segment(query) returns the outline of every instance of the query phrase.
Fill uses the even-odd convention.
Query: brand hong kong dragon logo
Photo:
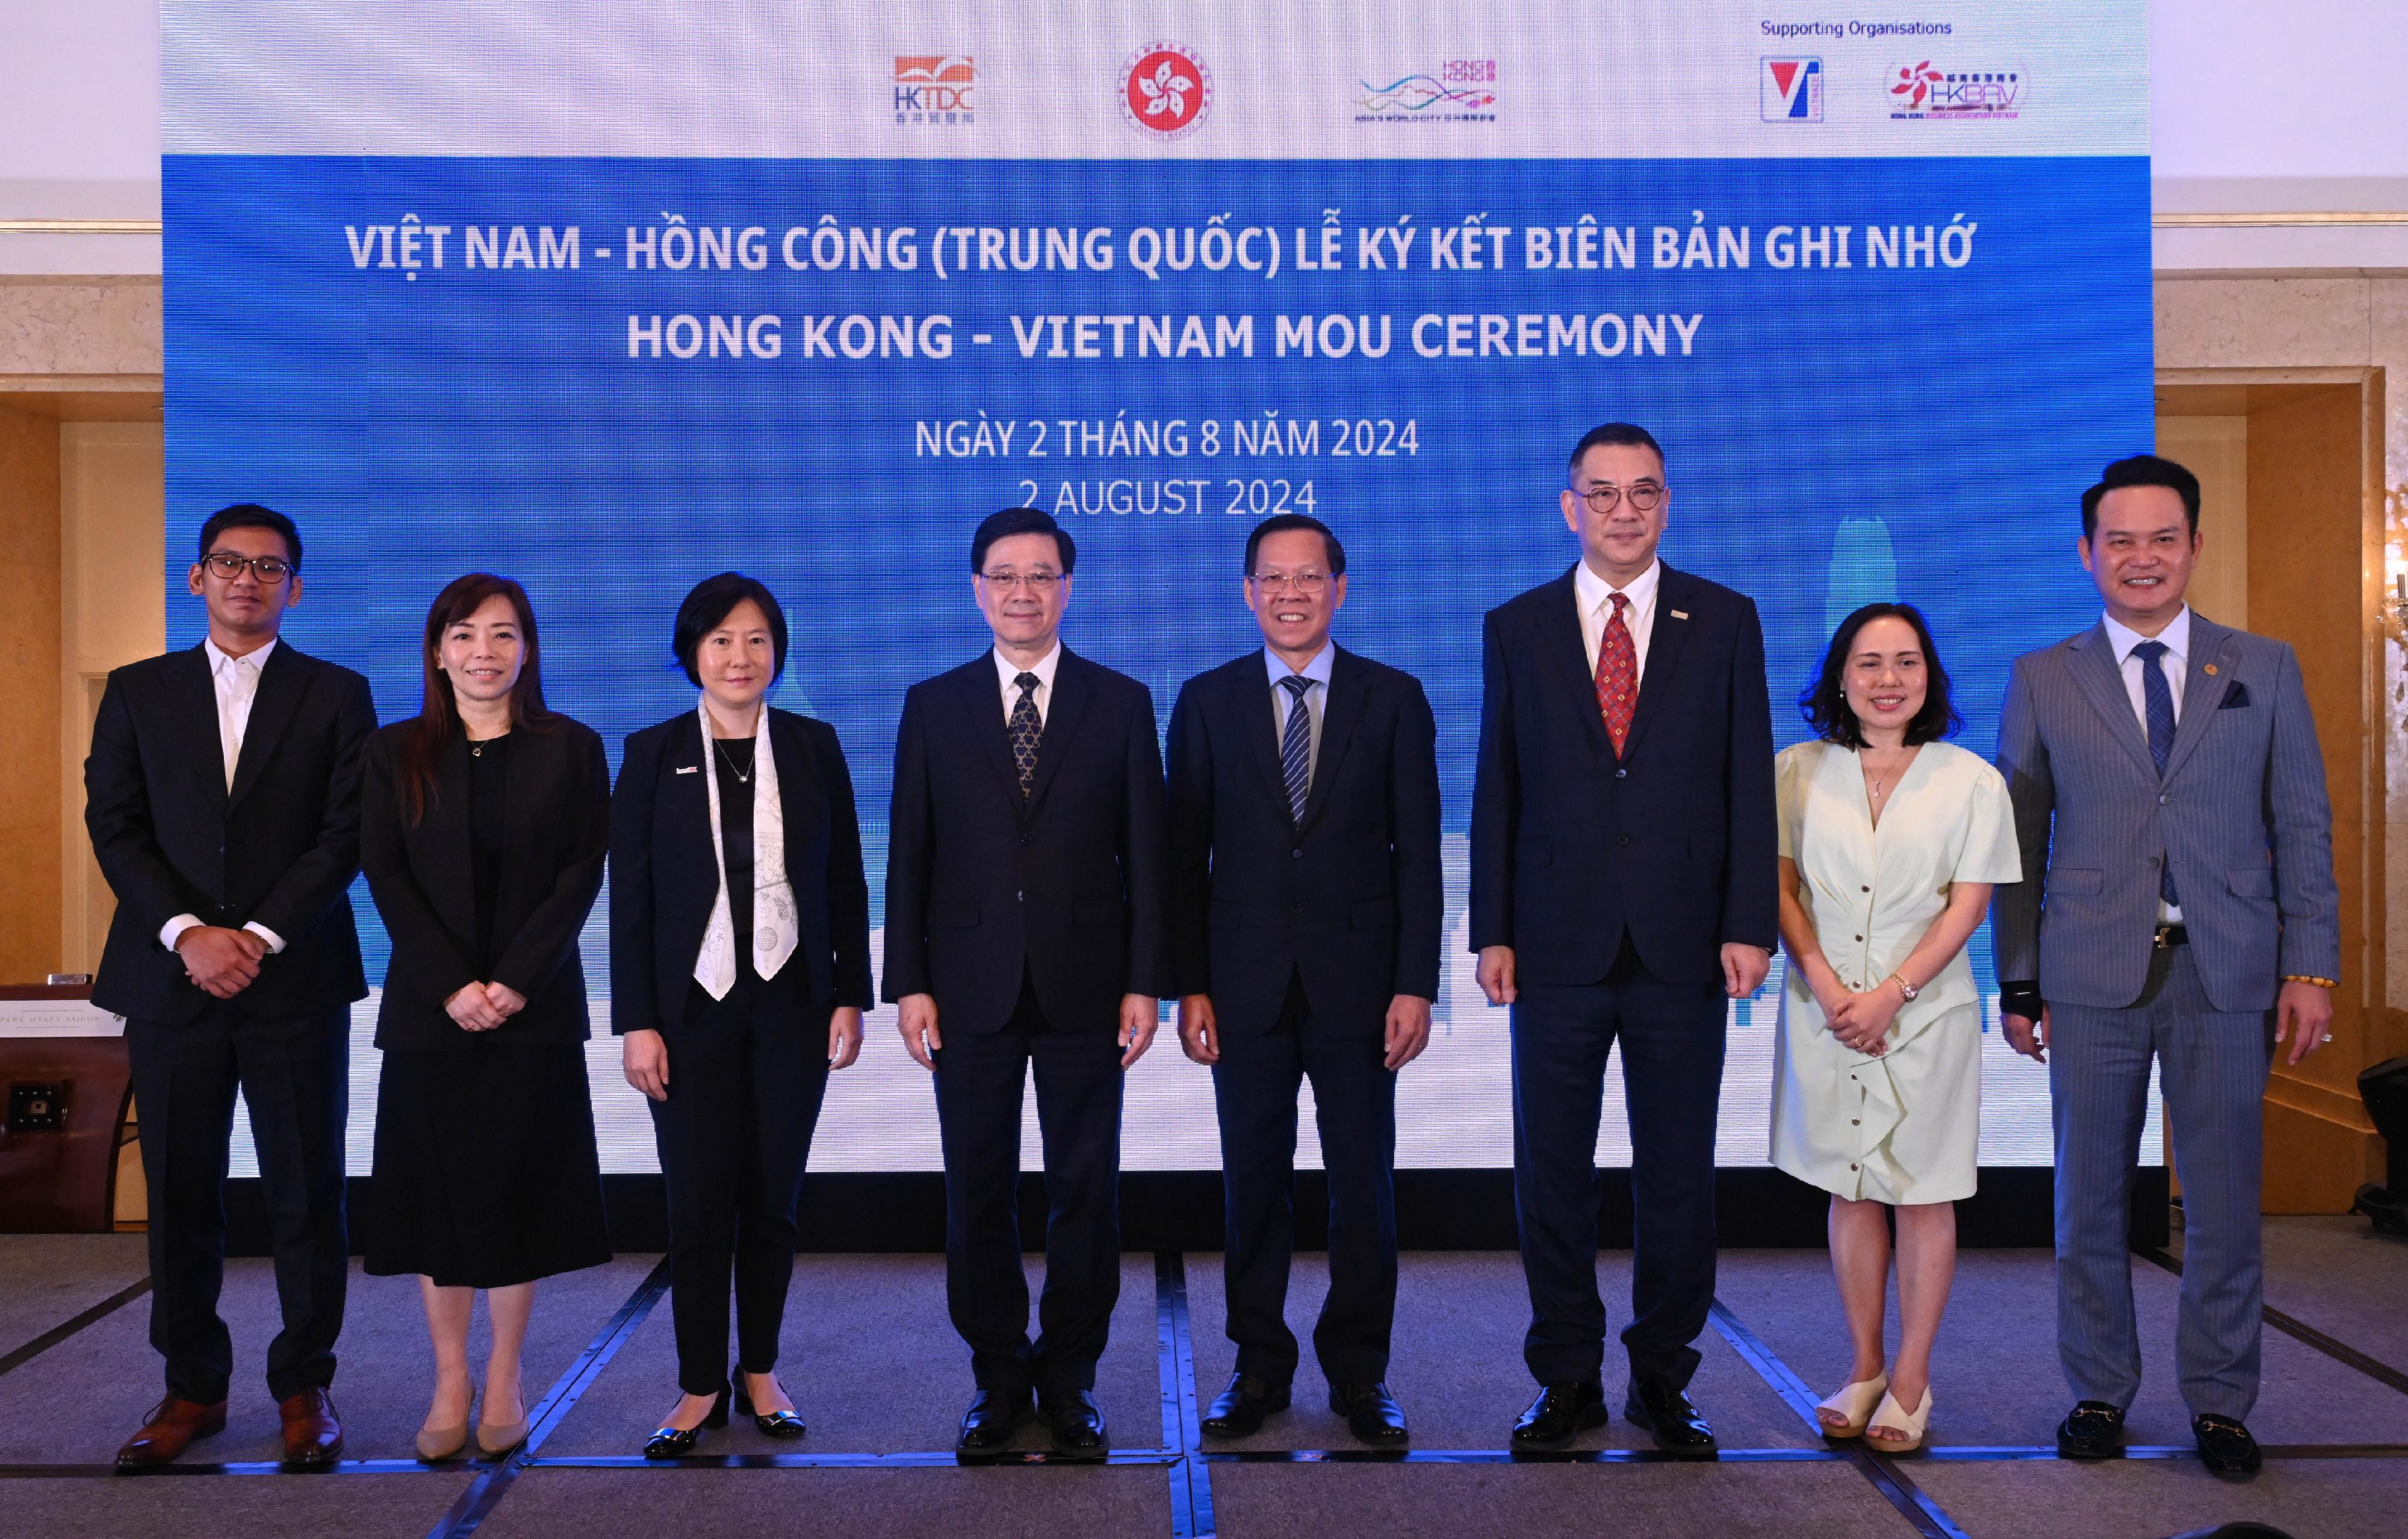
[[[1909,111],[1920,108],[1930,94],[1931,87],[1942,82],[1944,77],[1927,60],[1909,66],[1901,66],[1889,93],[1901,100],[1895,104]]]
[[[1154,42],[1140,48],[1125,65],[1122,85],[1122,106],[1130,122],[1158,137],[1171,138],[1185,136],[1201,122],[1213,100],[1211,79],[1196,51],[1175,42]]]

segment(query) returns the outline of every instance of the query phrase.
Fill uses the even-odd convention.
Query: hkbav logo
[[[2018,119],[2031,82],[2025,69],[1956,70],[1927,61],[1891,66],[1886,78],[1889,116],[1894,120],[1943,121]]]
[[[1200,126],[1213,101],[1211,76],[1197,52],[1178,42],[1157,41],[1144,44],[1127,60],[1120,78],[1120,106],[1128,122],[1153,137],[1168,140],[1182,137]]]
[[[930,55],[923,56],[894,56],[894,121],[898,124],[966,125],[975,122],[972,93],[976,83],[975,60],[968,55]]]
[[[1760,87],[1761,116],[1765,122],[1823,122],[1825,114],[1823,65],[1818,58],[1764,58],[1761,62]]]

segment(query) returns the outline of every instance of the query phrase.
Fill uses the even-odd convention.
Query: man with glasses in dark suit
[[[150,1208],[152,1345],[165,1357],[166,1395],[117,1456],[122,1467],[164,1463],[223,1427],[233,1347],[218,1308],[224,1251],[223,1182],[236,1098],[248,1105],[270,1222],[282,1329],[267,1346],[267,1385],[279,1405],[287,1460],[321,1464],[340,1456],[342,1432],[329,1394],[346,1287],[345,1146],[350,1005],[366,993],[347,889],[359,869],[361,751],[376,722],[366,680],[279,640],[282,617],[301,598],[301,539],[289,518],[261,506],[237,504],[206,521],[187,583],[208,610],[208,635],[199,646],[116,669],[108,679],[86,764],[87,829],[118,903],[93,994],[95,1004],[124,1016]]]

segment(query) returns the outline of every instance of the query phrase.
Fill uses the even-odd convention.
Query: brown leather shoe
[[[282,1422],[283,1459],[288,1462],[308,1464],[329,1463],[339,1458],[343,1446],[342,1431],[327,1389],[312,1387],[280,1402],[279,1407]]]
[[[120,1468],[138,1468],[172,1461],[180,1456],[192,1442],[222,1431],[226,1419],[225,1402],[203,1403],[170,1396],[164,1399],[146,1417],[146,1423],[119,1449],[115,1461]]]

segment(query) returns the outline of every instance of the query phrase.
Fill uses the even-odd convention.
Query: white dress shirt
[[[2143,660],[2134,654],[2134,648],[2148,639],[2109,616],[2102,616],[2102,625],[2111,642],[2128,695],[2145,742],[2147,727]],[[2186,604],[2156,640],[2164,643],[2168,650],[2158,661],[2169,687],[2177,725],[2181,718],[2187,668],[2191,612]],[[2180,906],[2168,903],[2159,896],[2160,923],[2182,923]]]
[[[1309,741],[1308,785],[1316,768],[1334,663],[1335,645],[1326,641],[1322,649],[1303,669],[1294,669],[1267,646],[1264,651],[1274,718],[1274,743],[1283,743],[1292,694],[1279,681],[1297,675],[1311,681],[1301,698],[1307,712]]]
[[[997,648],[991,654],[1000,676],[1000,696],[1007,726],[1019,698],[1020,690],[1015,679],[1024,671],[1035,674],[1039,682],[1032,694],[1041,730],[1048,717],[1054,679],[1062,651],[1058,640],[1046,655],[1026,669],[1006,658]]]
[[[225,784],[230,794],[263,669],[279,643],[273,640],[239,658],[228,655],[209,639],[202,646],[211,669]],[[159,933],[162,944],[172,951],[181,933],[203,923],[196,915],[182,913],[167,921]],[[260,936],[273,955],[285,947],[281,938],[254,921],[242,927]]]
[[[1584,559],[1576,568],[1574,581],[1582,633],[1590,676],[1594,678],[1611,610],[1611,594],[1620,591],[1630,600],[1624,613],[1625,626],[1631,635],[1635,657],[1634,685],[1642,682],[1648,657],[1661,570],[1660,561],[1652,560],[1645,570],[1618,591],[1592,570]]]

